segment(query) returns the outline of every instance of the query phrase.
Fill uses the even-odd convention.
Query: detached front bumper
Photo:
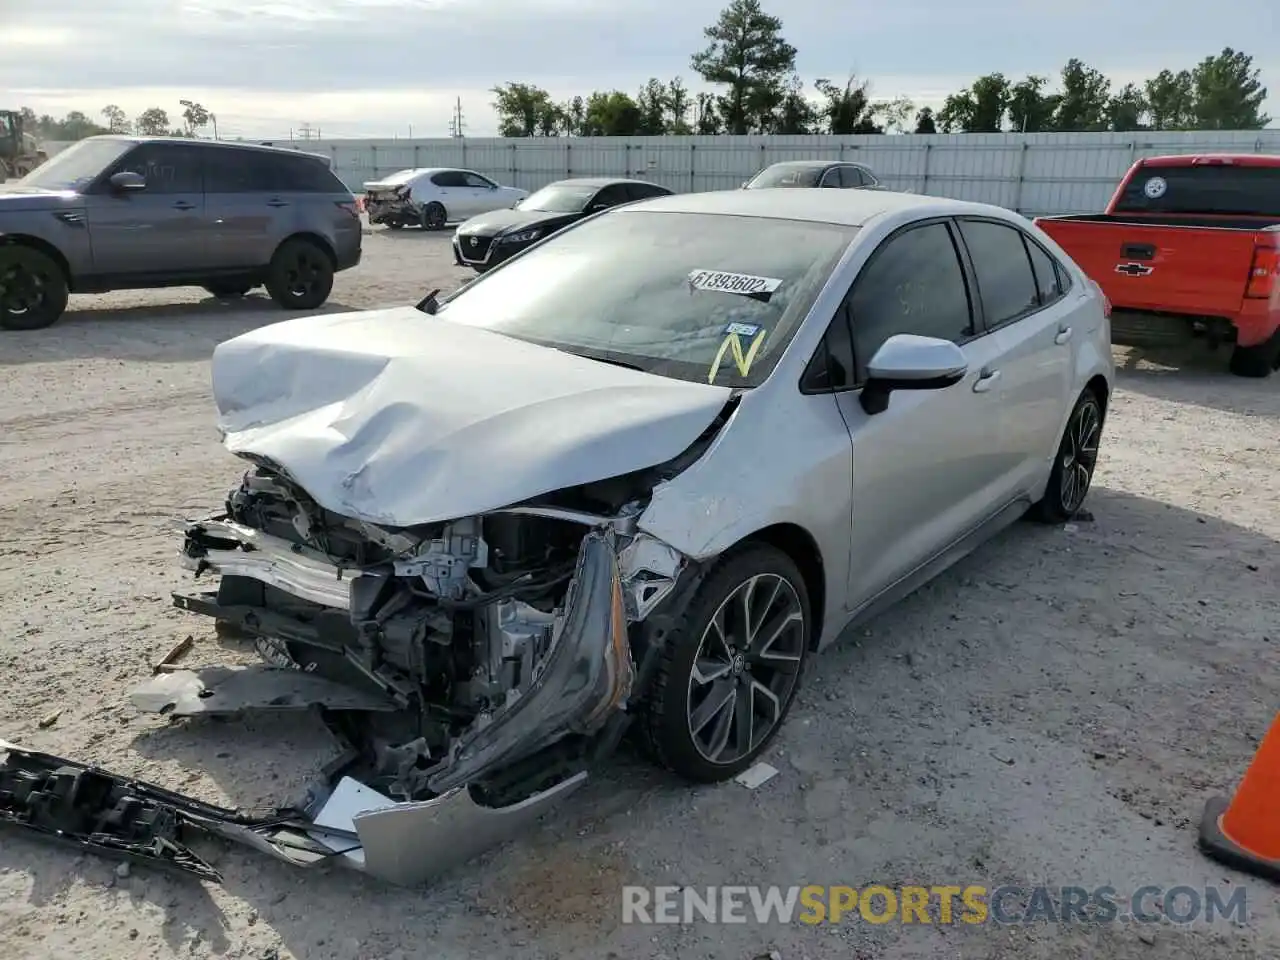
[[[516,834],[587,781],[584,771],[509,807],[495,808],[478,803],[464,787],[422,803],[392,803],[345,777],[331,793],[301,809],[285,809],[272,816],[256,818],[177,794],[152,784],[0,741],[0,825],[21,829],[87,852],[182,871],[218,883],[221,874],[191,848],[201,837],[215,836],[242,843],[298,867],[315,867],[333,861],[397,885],[417,885],[464,862]]]

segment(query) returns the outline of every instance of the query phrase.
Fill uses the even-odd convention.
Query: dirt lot
[[[239,848],[210,849],[227,879],[217,887],[136,868],[122,877],[111,863],[0,834],[0,956],[20,958],[278,958],[388,960],[416,957],[749,958],[775,951],[783,958],[1211,958],[1280,956],[1280,913],[1274,889],[1218,868],[1195,852],[1195,825],[1207,795],[1231,790],[1280,704],[1280,557],[1280,383],[1231,379],[1221,357],[1168,364],[1130,358],[1116,395],[1088,520],[1059,530],[1020,525],[818,660],[770,760],[782,773],[763,787],[684,788],[626,755],[536,834],[491,854],[429,890],[392,889],[341,870],[306,874]],[[129,772],[216,801],[256,806],[282,802],[327,758],[313,724],[177,723],[136,716],[123,695],[178,638],[196,635],[195,664],[246,656],[221,646],[204,622],[171,610],[166,595],[180,581],[168,519],[216,507],[240,471],[215,436],[206,361],[214,343],[282,316],[260,297],[227,306],[187,290],[74,299],[71,314],[49,331],[0,337],[0,737]],[[622,884],[1005,884],[1100,887],[1246,884],[1247,925],[943,925],[635,926],[620,923]],[[332,309],[399,304],[460,279],[442,235],[379,232],[366,238],[366,263],[337,280]]]

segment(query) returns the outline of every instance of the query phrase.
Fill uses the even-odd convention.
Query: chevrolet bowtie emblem
[[[1135,277],[1148,275],[1153,272],[1153,267],[1134,262],[1116,264],[1115,269],[1117,273]]]

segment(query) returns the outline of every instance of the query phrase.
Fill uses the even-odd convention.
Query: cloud
[[[704,45],[703,28],[714,21],[723,0],[653,0],[649,5],[623,6],[604,0],[184,0],[114,0],[98,5],[79,0],[1,0],[0,55],[9,98],[57,116],[75,108],[94,114],[110,101],[135,114],[156,103],[176,114],[178,98],[195,98],[211,107],[231,133],[279,137],[305,122],[337,135],[417,134],[443,135],[456,97],[460,98],[473,136],[494,132],[489,87],[509,80],[536,83],[559,97],[611,88],[634,91],[649,77],[683,76],[695,88],[688,57]],[[1055,76],[1068,58],[1076,55],[1122,82],[1139,81],[1165,67],[1184,68],[1238,40],[1238,24],[1272,22],[1272,0],[1218,0],[1213,18],[1204,18],[1200,0],[1167,0],[1159,9],[1086,0],[1067,5],[1046,0],[910,0],[850,9],[822,0],[764,0],[784,21],[784,35],[799,49],[798,68],[806,79],[857,74],[871,79],[876,96],[906,95],[933,105],[980,74],[999,69],[1011,78],[1033,73]],[[1270,112],[1280,115],[1280,58],[1266,47],[1254,52],[1274,91]]]

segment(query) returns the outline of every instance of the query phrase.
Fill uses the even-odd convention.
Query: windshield
[[[779,165],[767,168],[756,175],[749,183],[749,188],[794,187],[812,187],[816,186],[824,168],[820,167]]]
[[[480,327],[585,356],[614,361],[673,378],[738,387],[754,387],[767,378],[858,228],[827,224],[738,216],[647,211],[632,208],[613,211],[556,235],[469,284],[442,305],[438,315],[446,321]]]
[[[598,188],[594,186],[566,185],[552,184],[537,191],[518,203],[518,208],[524,210],[535,210],[556,213],[581,213],[588,201],[596,194]]]
[[[108,139],[86,139],[72,145],[58,153],[16,183],[19,187],[61,191],[84,189],[134,145],[133,141]]]

